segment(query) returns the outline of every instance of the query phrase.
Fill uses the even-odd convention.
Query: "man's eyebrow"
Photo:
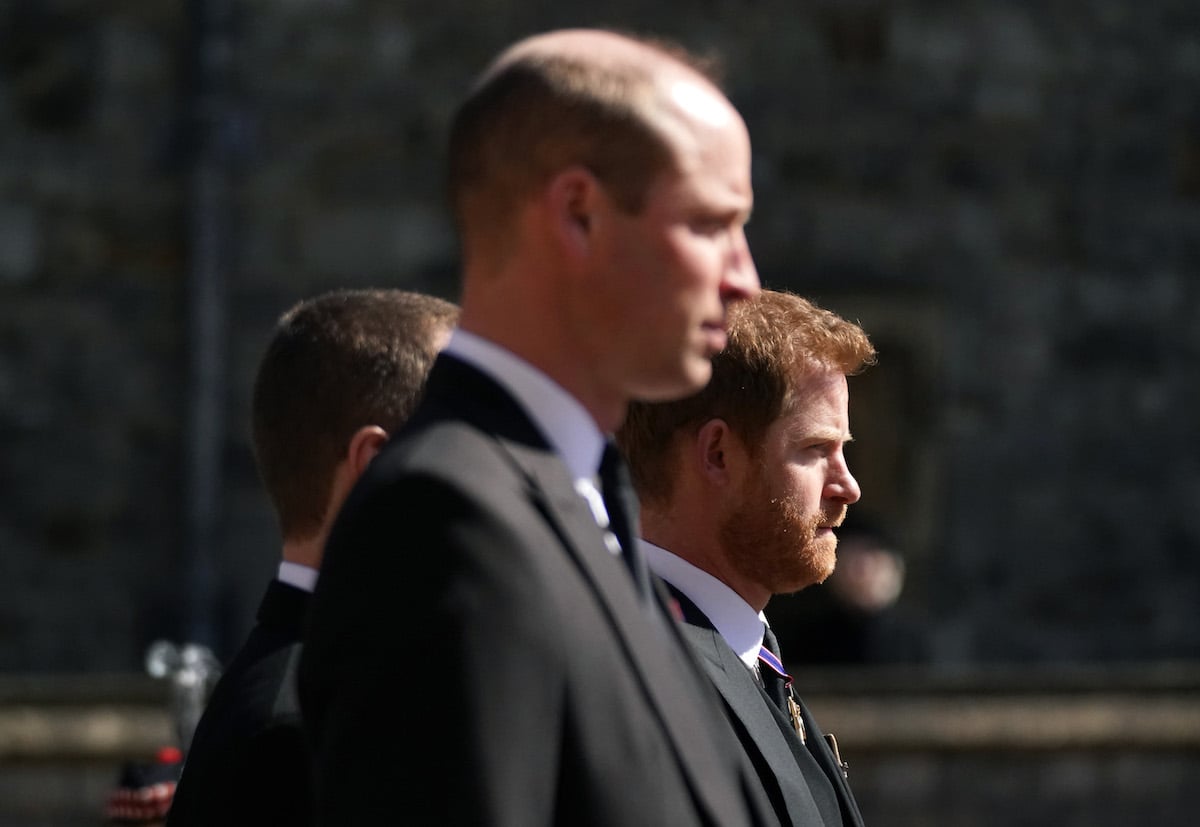
[[[838,441],[845,443],[853,442],[854,438],[849,430],[843,432],[834,428],[810,428],[803,425],[798,425],[791,430],[795,437],[805,440]]]

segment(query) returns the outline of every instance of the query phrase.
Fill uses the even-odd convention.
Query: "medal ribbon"
[[[760,661],[764,663],[782,678],[784,679],[785,687],[790,688],[793,678],[785,670],[780,660],[768,649],[762,645],[758,656]]]

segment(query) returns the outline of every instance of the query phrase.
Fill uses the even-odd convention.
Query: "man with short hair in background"
[[[430,365],[457,321],[457,306],[432,296],[398,290],[340,290],[301,302],[281,316],[258,369],[252,405],[254,451],[259,471],[277,513],[282,535],[282,562],[259,607],[256,626],[219,681],[194,734],[168,818],[169,827],[251,825],[312,825],[311,758],[301,726],[294,682],[304,623],[329,532],[347,493],[390,436],[406,421],[420,397]]]

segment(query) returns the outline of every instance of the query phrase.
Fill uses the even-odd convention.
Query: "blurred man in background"
[[[454,304],[430,296],[397,290],[347,290],[325,294],[298,304],[281,317],[258,370],[253,397],[253,440],[258,467],[277,514],[283,539],[281,564],[262,601],[253,631],[218,683],[193,738],[168,819],[170,827],[197,825],[303,825],[313,823],[310,755],[302,731],[293,681],[302,631],[331,525],[353,484],[389,438],[408,419],[422,391],[428,369],[456,323],[458,312]]]

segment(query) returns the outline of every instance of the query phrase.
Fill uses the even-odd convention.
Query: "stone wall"
[[[1195,427],[1200,347],[1200,7],[1191,0],[1044,2],[876,0],[604,4],[371,0],[212,1],[214,40],[198,51],[193,4],[149,0],[3,0],[0,12],[0,670],[135,670],[150,639],[202,635],[224,654],[241,636],[276,553],[273,522],[255,478],[245,431],[250,378],[274,317],[295,300],[334,286],[400,285],[454,295],[455,249],[440,197],[441,142],[448,116],[474,71],[508,40],[556,25],[603,24],[658,32],[724,55],[729,92],[746,116],[755,144],[756,207],[750,238],[765,283],[799,290],[864,323],[880,343],[881,364],[855,382],[855,459],[868,508],[891,523],[910,556],[907,608],[929,622],[935,658],[948,663],[1193,658],[1200,654],[1200,435]],[[194,423],[195,273],[216,262],[216,382],[206,398],[216,413]],[[194,541],[198,444],[218,483],[201,546]],[[218,69],[206,87],[198,66]]]
[[[866,824],[893,827],[1110,827],[1152,824],[1161,827],[1191,827],[1200,801],[1200,674],[1194,666],[1132,670],[1102,667],[1073,670],[991,669],[984,674],[916,674],[902,670],[841,670],[798,674],[804,700],[825,732],[834,732]],[[22,681],[0,679],[0,827],[69,827],[95,825],[125,761],[147,762],[173,736],[163,687],[147,678],[66,676]]]

